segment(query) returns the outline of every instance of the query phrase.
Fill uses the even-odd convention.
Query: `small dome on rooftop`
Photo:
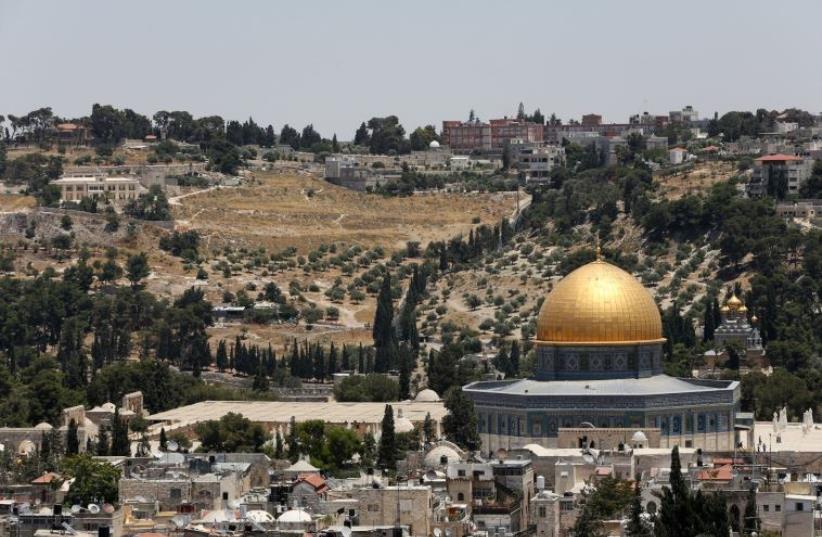
[[[632,439],[632,443],[637,444],[643,444],[647,443],[648,440],[646,435],[641,431],[636,431],[633,435],[631,441]]]
[[[429,148],[432,149],[436,149],[440,148],[440,143],[436,140],[432,140],[429,144]]]
[[[438,394],[433,390],[429,388],[426,388],[417,393],[413,401],[420,402],[439,402],[440,398]]]
[[[289,523],[304,523],[311,522],[312,518],[307,512],[301,509],[292,509],[284,512],[277,520],[278,522]]]

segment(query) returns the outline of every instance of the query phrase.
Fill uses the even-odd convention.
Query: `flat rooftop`
[[[260,423],[286,423],[293,417],[297,423],[319,418],[330,423],[350,423],[354,422],[376,424],[381,423],[384,415],[386,403],[356,402],[311,402],[227,401],[205,401],[154,414],[147,418],[151,421],[182,425],[211,420],[218,420],[229,412],[238,413],[252,421]],[[414,422],[422,422],[429,412],[433,420],[440,422],[447,412],[442,402],[427,402],[405,401],[391,403],[396,415],[398,410],[402,412],[402,416]]]
[[[738,383],[730,380],[724,385],[720,382],[710,384],[689,379],[682,379],[661,374],[648,377],[586,380],[552,380],[546,381],[527,379],[508,381],[479,381],[468,385],[465,390],[471,392],[489,392],[493,393],[537,396],[541,395],[562,396],[640,396],[677,394],[699,392],[714,392],[724,390],[733,390]]]
[[[813,453],[822,452],[822,424],[816,423],[807,432],[803,432],[801,423],[789,423],[784,431],[778,433],[774,431],[773,423],[769,421],[757,421],[754,425],[754,448],[760,439],[764,443],[766,451],[781,452],[808,452]],[[780,441],[777,443],[777,434]]]

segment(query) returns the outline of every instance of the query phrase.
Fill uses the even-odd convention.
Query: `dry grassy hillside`
[[[260,247],[275,251],[291,246],[304,253],[324,243],[339,242],[368,248],[378,245],[390,250],[403,247],[406,241],[414,240],[422,243],[449,238],[469,231],[475,218],[487,223],[498,222],[502,216],[509,216],[514,207],[513,194],[448,194],[424,195],[402,198],[389,198],[352,191],[306,175],[276,175],[262,172],[257,174],[257,185],[214,190],[185,198],[175,209],[175,216],[181,227],[198,230],[209,245],[219,247],[228,244],[253,248]]]

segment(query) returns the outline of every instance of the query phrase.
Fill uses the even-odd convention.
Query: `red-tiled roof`
[[[780,154],[774,154],[761,157],[756,159],[756,161],[763,162],[793,161],[801,161],[802,159],[794,155]]]
[[[53,472],[47,472],[31,481],[32,484],[48,484],[56,480],[58,480],[62,477],[58,474]]]
[[[318,474],[300,474],[297,480],[298,482],[302,481],[307,483],[313,487],[317,492],[321,492],[328,488],[325,480]]]
[[[597,467],[595,471],[596,475],[600,477],[610,476],[612,473],[612,468],[610,467]]]
[[[709,469],[702,471],[697,474],[697,478],[701,481],[729,481],[733,478],[732,465],[724,465],[717,468]]]

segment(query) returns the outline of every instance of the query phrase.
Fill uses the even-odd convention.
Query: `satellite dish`
[[[176,441],[172,440],[167,443],[167,450],[171,452],[177,452],[179,449],[179,445]]]
[[[73,504],[70,509],[72,514],[79,514],[82,510],[82,506],[78,504]]]
[[[114,513],[115,509],[113,505],[108,503],[104,503],[102,507],[103,512],[107,514],[111,514]]]
[[[96,514],[100,513],[101,509],[99,505],[95,504],[88,504],[87,508],[90,513],[92,514]]]
[[[343,526],[341,529],[340,533],[341,533],[343,537],[351,537],[352,533],[352,532],[351,528],[347,526]]]
[[[439,528],[435,528],[433,531],[434,537],[441,537],[442,533],[441,529]]]

